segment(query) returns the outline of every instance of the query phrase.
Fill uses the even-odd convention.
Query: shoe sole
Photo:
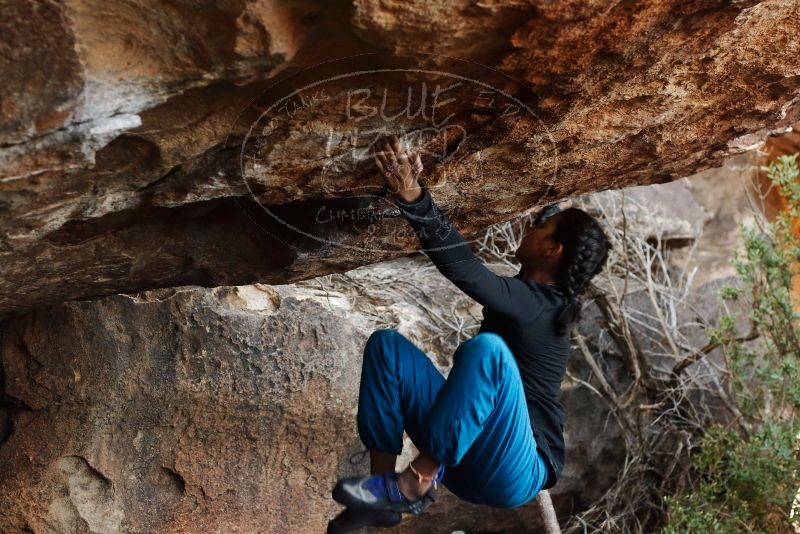
[[[365,510],[353,508],[347,508],[338,515],[333,520],[329,521],[326,534],[342,534],[356,531],[366,527],[379,528],[391,528],[398,525],[402,522],[402,514],[398,512],[394,512],[370,510]]]

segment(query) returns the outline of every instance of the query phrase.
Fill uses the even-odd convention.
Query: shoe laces
[[[364,481],[362,487],[374,495],[377,499],[386,499],[392,502],[401,502],[409,504],[413,503],[399,490],[397,483],[397,473],[393,471],[386,471],[386,472],[367,477]]]
[[[438,485],[442,480],[444,475],[445,469],[445,465],[446,464],[442,463],[437,470],[436,474],[434,476],[433,481],[433,485],[434,489],[438,489]]]

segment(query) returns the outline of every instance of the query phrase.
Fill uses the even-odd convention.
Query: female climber
[[[372,475],[342,478],[333,489],[333,498],[347,508],[328,524],[328,534],[349,532],[365,526],[390,527],[401,523],[403,513],[418,515],[434,502],[439,482],[464,501],[502,508],[518,507],[532,500],[540,490],[554,486],[564,466],[564,410],[558,398],[570,350],[570,327],[579,317],[580,295],[606,262],[610,245],[597,221],[581,209],[550,205],[540,211],[514,254],[522,266],[514,277],[497,276],[486,267],[435,204],[426,185],[417,182],[423,167],[419,155],[403,148],[396,136],[377,141],[374,159],[399,209],[411,224],[427,255],[445,277],[483,306],[483,318],[478,334],[458,345],[446,380],[421,350],[395,329],[381,329],[371,333],[364,350],[357,415],[357,431],[370,456]],[[401,453],[404,429],[420,453],[400,474],[395,472],[396,456]]]

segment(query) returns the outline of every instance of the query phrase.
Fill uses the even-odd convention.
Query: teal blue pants
[[[501,336],[493,333],[481,333],[459,345],[454,355],[454,363],[446,380],[424,353],[408,339],[393,329],[380,329],[371,334],[364,349],[357,418],[359,436],[366,447],[394,454],[401,454],[404,429],[418,449],[445,463],[444,486],[463,501],[501,508],[513,508],[531,501],[545,483],[547,475],[546,461],[536,449],[518,367],[513,355]]]

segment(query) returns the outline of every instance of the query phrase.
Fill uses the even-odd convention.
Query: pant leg
[[[402,450],[404,429],[418,449],[425,433],[425,422],[430,408],[445,379],[422,350],[394,329],[379,329],[371,334],[364,349],[357,415],[357,425],[360,438],[366,447],[399,455]]]
[[[527,503],[535,497],[545,482],[547,471],[544,460],[537,451],[518,367],[513,355],[501,336],[493,333],[481,333],[461,344],[454,355],[454,364],[428,415],[426,432],[420,448],[446,464],[444,483],[457,497],[470,502],[498,507],[515,507]]]

